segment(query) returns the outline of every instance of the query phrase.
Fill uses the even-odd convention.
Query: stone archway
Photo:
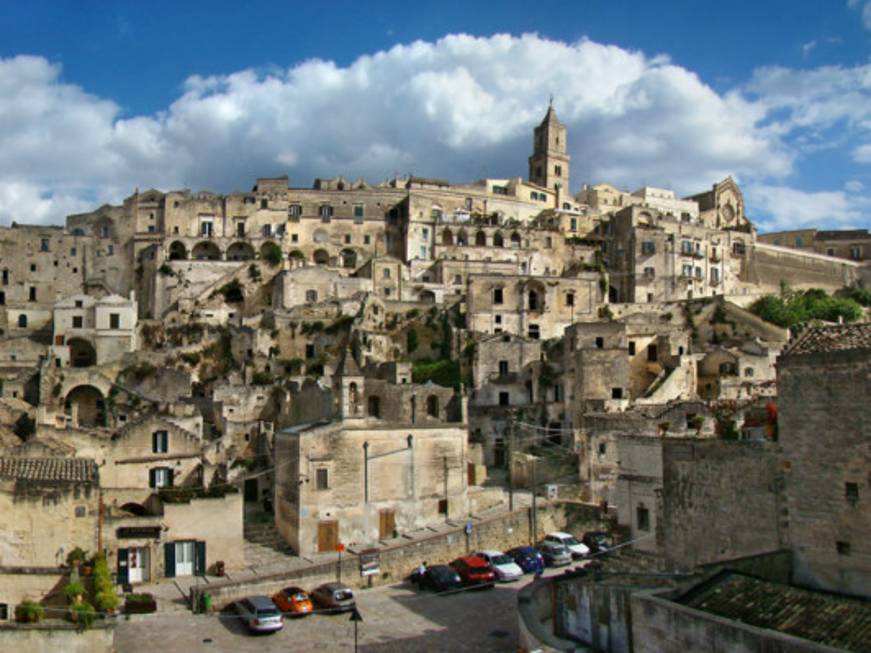
[[[65,397],[65,410],[72,418],[73,426],[86,428],[105,427],[107,423],[105,401],[103,395],[96,387],[89,385],[81,385],[74,387]]]
[[[329,265],[330,261],[330,257],[328,252],[323,249],[317,249],[313,254],[313,262],[317,265]]]
[[[170,261],[177,260],[186,260],[188,255],[186,246],[180,241],[175,241],[169,245],[169,255],[168,257]]]
[[[216,261],[221,259],[221,251],[215,243],[207,241],[202,241],[197,243],[192,250],[192,258],[196,260],[205,260]]]
[[[234,242],[228,247],[226,257],[230,261],[242,261],[253,260],[255,257],[255,252],[253,247],[249,243],[243,242]]]
[[[355,269],[357,265],[357,253],[353,249],[347,248],[342,250],[340,254],[343,268]]]

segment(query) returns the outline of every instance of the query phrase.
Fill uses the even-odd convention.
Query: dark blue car
[[[543,572],[545,565],[542,555],[534,548],[530,546],[522,546],[511,549],[506,552],[520,567],[524,573],[534,573]]]

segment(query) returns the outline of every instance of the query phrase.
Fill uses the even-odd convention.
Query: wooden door
[[[318,524],[318,552],[334,552],[338,543],[338,521],[320,521]]]
[[[391,509],[385,509],[380,511],[379,516],[379,539],[392,538],[395,530],[395,511]]]

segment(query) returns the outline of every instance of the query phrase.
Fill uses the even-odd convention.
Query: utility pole
[[[513,513],[514,507],[514,486],[513,463],[514,442],[515,432],[515,423],[513,411],[509,411],[509,423],[508,456],[508,472],[509,494],[509,511]]]
[[[532,524],[532,546],[534,546],[537,540],[537,516],[536,493],[536,487],[537,483],[536,476],[536,464],[537,460],[533,459],[531,462],[531,494],[532,504],[531,508]]]
[[[448,522],[449,520],[449,511],[448,488],[448,457],[444,455],[443,460],[444,486],[445,508],[445,521]]]

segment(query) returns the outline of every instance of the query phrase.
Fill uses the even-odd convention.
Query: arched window
[[[457,238],[457,245],[462,246],[468,246],[468,239],[467,235],[465,231],[461,229],[458,233]]]
[[[486,233],[480,230],[476,233],[475,240],[475,246],[486,246],[487,242],[486,241]]]
[[[358,388],[357,383],[353,382],[349,384],[349,409],[351,414],[354,415],[358,414],[359,410],[359,399]]]
[[[504,247],[503,237],[500,232],[496,232],[493,237],[493,247]]]
[[[517,232],[513,232],[510,237],[511,243],[511,248],[521,248],[521,235]]]
[[[428,416],[437,418],[439,415],[439,401],[438,397],[434,395],[430,395],[427,399],[427,414]]]
[[[454,241],[452,231],[449,229],[445,229],[442,234],[442,244],[445,245],[450,246],[454,244]]]
[[[21,328],[26,328],[27,326],[27,315],[25,314],[19,314],[18,319],[18,327]]]

